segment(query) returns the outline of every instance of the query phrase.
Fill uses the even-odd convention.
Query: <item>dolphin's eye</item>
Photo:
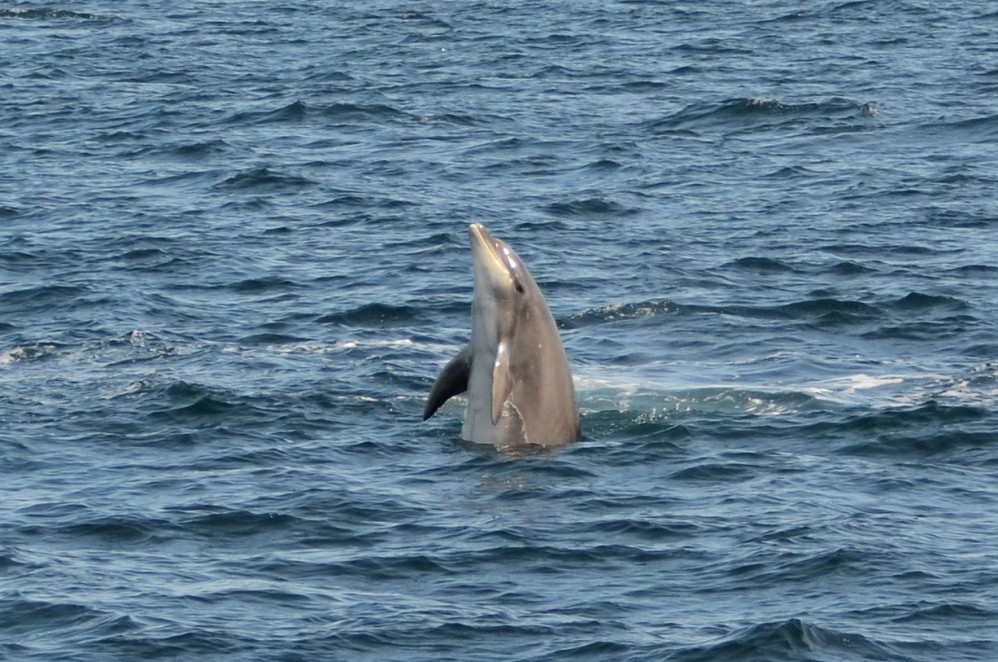
[[[514,279],[514,286],[517,293],[522,294],[525,292],[524,288],[522,284],[519,280],[520,279]]]

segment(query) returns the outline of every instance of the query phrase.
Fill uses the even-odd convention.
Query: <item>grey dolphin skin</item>
[[[442,369],[427,399],[423,419],[428,419],[450,397],[467,391],[468,399],[462,431],[463,439],[502,448],[526,444],[549,446],[561,445],[581,438],[575,390],[567,359],[555,322],[544,298],[520,257],[504,242],[490,235],[484,226],[476,223],[468,226],[474,266],[474,286],[471,339],[468,345]]]

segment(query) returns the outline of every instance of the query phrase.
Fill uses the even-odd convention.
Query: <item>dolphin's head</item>
[[[474,223],[469,226],[469,234],[473,257],[475,280],[476,298],[485,297],[492,300],[499,305],[516,305],[516,301],[531,292],[536,286],[526,267],[514,250],[501,240],[492,236],[482,224]]]

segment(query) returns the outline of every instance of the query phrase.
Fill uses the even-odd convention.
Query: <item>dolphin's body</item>
[[[468,399],[461,437],[473,442],[505,447],[527,444],[549,446],[560,445],[581,438],[577,402],[568,362],[556,325],[543,296],[521,259],[506,243],[491,236],[484,226],[476,223],[469,226],[474,268],[474,287],[471,340],[467,346],[442,369],[426,402],[424,420],[428,419],[448,398],[466,391]]]

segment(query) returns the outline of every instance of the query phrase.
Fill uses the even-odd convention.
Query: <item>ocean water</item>
[[[998,14],[992,2],[937,3],[918,0],[517,2],[38,2],[0,3],[0,657],[11,660],[992,660],[998,653]],[[518,250],[541,286],[563,333],[579,392],[583,440],[552,452],[503,453],[460,440],[462,402],[456,399],[423,424],[421,408],[438,370],[468,340],[472,269],[466,227],[480,221]]]

